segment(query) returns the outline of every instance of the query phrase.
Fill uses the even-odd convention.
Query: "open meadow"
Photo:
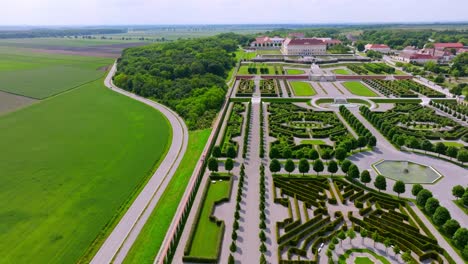
[[[0,234],[0,250],[3,254],[0,263],[75,263],[83,257],[93,244],[97,246],[112,227],[164,155],[170,143],[170,126],[163,115],[147,106],[115,93],[103,87],[103,80],[100,79],[71,91],[35,104],[15,112],[0,117],[0,167],[2,171],[0,178]]]

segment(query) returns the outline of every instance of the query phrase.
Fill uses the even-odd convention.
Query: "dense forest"
[[[407,30],[403,29],[381,29],[377,30],[364,30],[359,39],[361,42],[368,43],[373,43],[386,44],[395,49],[402,49],[407,46],[416,46],[421,48],[432,40],[434,42],[461,42],[468,46],[468,30],[439,30],[439,31],[428,29]]]
[[[149,46],[125,49],[118,63],[118,71],[114,77],[114,82],[117,86],[143,96],[155,99],[173,109],[184,118],[189,129],[197,129],[209,127],[217,112],[222,105],[227,91],[226,78],[229,72],[236,64],[234,52],[238,49],[238,44],[247,41],[246,37],[228,33],[213,37],[187,40],[179,40],[174,42],[162,44],[153,44]]]
[[[100,34],[111,34],[126,33],[127,31],[123,29],[32,29],[30,30],[0,30],[0,39],[19,38],[33,38],[54,37],[77,36],[84,36]]]

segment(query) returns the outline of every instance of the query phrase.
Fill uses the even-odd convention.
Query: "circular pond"
[[[435,170],[430,166],[425,165],[412,162],[405,161],[389,160],[384,160],[373,164],[373,166],[377,173],[391,179],[396,180],[400,180],[404,182],[404,183],[413,184],[419,183],[424,184],[428,184],[433,183],[443,176]]]

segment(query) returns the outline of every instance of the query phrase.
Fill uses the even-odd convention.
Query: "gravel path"
[[[161,112],[167,118],[171,125],[172,129],[172,143],[165,157],[146,185],[109,236],[94,257],[91,263],[95,264],[114,263],[121,263],[130,249],[147,220],[151,214],[159,199],[177,169],[186,150],[188,138],[188,131],[182,119],[174,112],[165,106],[121,89],[113,85],[112,81],[112,77],[116,71],[116,64],[114,64],[105,80],[105,84],[109,89],[146,104]]]

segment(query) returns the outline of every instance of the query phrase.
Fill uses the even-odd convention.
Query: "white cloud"
[[[436,0],[288,0],[179,0],[175,1],[165,0],[84,0],[74,1],[52,0],[15,0],[2,3],[2,16],[0,16],[0,24],[14,25],[23,24],[58,25],[75,24],[79,25],[98,24],[171,24],[198,23],[202,24],[257,23],[332,23],[355,22],[410,22],[433,21],[468,21],[468,0],[447,0],[442,3]]]

